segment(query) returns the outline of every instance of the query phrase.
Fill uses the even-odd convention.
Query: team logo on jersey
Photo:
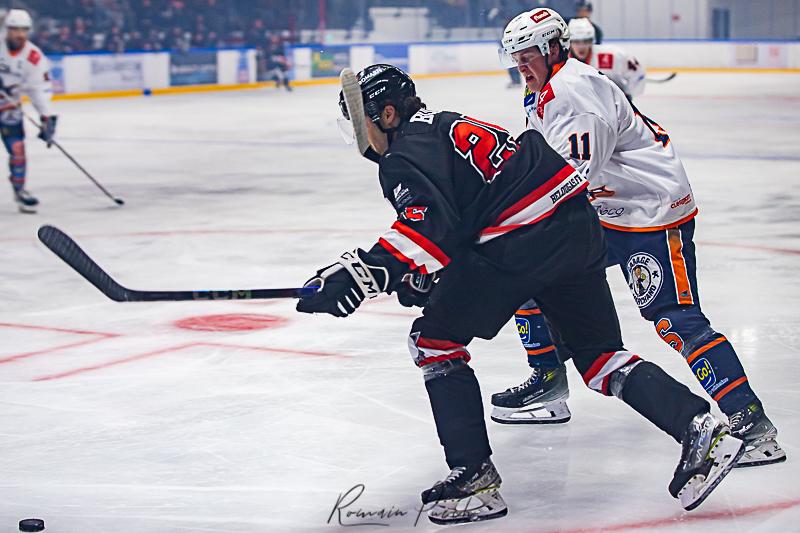
[[[417,206],[411,206],[405,208],[401,215],[403,219],[414,222],[422,221],[425,219],[425,215],[429,207]]]
[[[613,54],[607,53],[598,53],[598,69],[613,69],[613,64],[614,58]]]
[[[652,303],[659,293],[663,283],[663,270],[658,260],[652,255],[645,253],[638,253],[631,256],[628,260],[626,266],[628,277],[628,284],[635,301],[639,308],[643,308]]]
[[[697,379],[706,391],[710,393],[716,387],[714,387],[717,381],[714,371],[709,361],[705,358],[700,358],[691,365],[691,368]]]

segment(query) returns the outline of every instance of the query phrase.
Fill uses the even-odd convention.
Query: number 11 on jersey
[[[574,159],[589,160],[590,158],[590,149],[589,132],[585,132],[579,137],[582,145],[582,152],[579,152],[578,134],[574,133],[569,136],[570,148],[570,158]]]

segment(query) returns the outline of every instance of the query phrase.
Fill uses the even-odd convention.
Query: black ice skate
[[[39,203],[38,199],[37,199],[24,189],[14,189],[14,196],[20,212],[25,213],[36,213],[36,207]]]
[[[493,407],[491,419],[496,422],[506,424],[546,424],[565,423],[570,420],[571,414],[566,403],[569,395],[566,367],[562,365],[553,369],[534,368],[530,377],[524,382],[501,393],[493,394],[491,400]]]
[[[423,505],[423,510],[427,510],[429,519],[434,523],[441,525],[456,524],[487,520],[505,516],[509,510],[499,492],[499,488],[502,481],[491,460],[488,458],[482,462],[474,465],[454,467],[444,481],[439,481],[431,488],[422,492],[421,497]]]
[[[765,413],[760,403],[754,402],[730,416],[729,421],[732,435],[744,441],[745,451],[736,467],[758,466],[786,461],[786,454],[776,441],[777,430]]]
[[[685,510],[692,510],[700,505],[732,469],[745,450],[744,443],[731,435],[729,427],[709,413],[695,415],[683,439],[682,456],[669,487],[672,496],[679,499]]]

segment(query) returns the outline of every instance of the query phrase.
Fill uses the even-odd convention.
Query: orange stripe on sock
[[[678,299],[678,303],[682,305],[690,305],[694,303],[685,260],[682,253],[682,243],[680,230],[676,228],[667,230],[667,238],[670,251],[670,256],[672,268]]]
[[[550,352],[555,350],[555,346],[551,345],[551,346],[544,348],[532,350],[527,350],[527,354],[530,355],[538,355]]]
[[[714,347],[722,343],[727,341],[726,337],[722,336],[710,342],[692,353],[687,359],[687,363],[690,364],[699,356]]]
[[[745,376],[736,380],[732,383],[723,389],[713,397],[713,400],[717,402],[723,397],[731,391],[743,383],[744,383],[749,379]]]
[[[518,315],[532,315],[541,314],[541,310],[537,308],[535,309],[521,309],[517,310],[515,314]]]

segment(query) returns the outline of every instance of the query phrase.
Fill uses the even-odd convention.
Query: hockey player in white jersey
[[[574,18],[569,21],[570,43],[570,56],[597,69],[614,82],[626,95],[631,100],[643,92],[646,84],[646,73],[644,68],[633,55],[628,53],[620,47],[608,44],[595,44],[595,28],[589,20],[584,18]]]
[[[50,146],[55,130],[57,117],[52,114],[50,101],[52,93],[48,62],[41,50],[27,38],[33,22],[26,10],[11,9],[5,18],[2,30],[0,30],[0,88],[6,97],[0,95],[0,132],[3,143],[9,155],[10,179],[15,199],[21,212],[34,213],[39,201],[26,190],[26,162],[25,135],[20,101],[23,95],[28,96],[40,116],[42,128],[38,136]]]
[[[738,466],[752,466],[783,461],[786,455],[776,441],[777,432],[762,407],[729,340],[713,329],[700,307],[696,274],[694,219],[698,212],[687,175],[666,131],[655,122],[640,113],[616,84],[590,66],[568,56],[570,35],[566,22],[553,10],[542,8],[521,14],[508,24],[503,40],[505,66],[515,65],[523,76],[528,89],[524,102],[529,127],[542,133],[549,144],[589,180],[590,197],[600,219],[609,248],[609,265],[620,265],[642,317],[652,322],[661,339],[682,355],[702,386],[729,418],[733,434],[745,441],[748,448]],[[492,396],[493,420],[503,423],[565,423],[571,416],[566,404],[568,385],[562,360],[570,356],[569,347],[551,339],[541,311],[532,300],[517,312],[516,323],[534,373],[523,384]],[[588,384],[593,376],[582,376]]]

